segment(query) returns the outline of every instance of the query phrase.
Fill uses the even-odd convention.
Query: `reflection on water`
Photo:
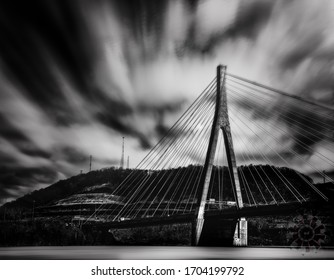
[[[227,248],[219,247],[215,248],[201,247],[184,247],[152,246],[104,246],[58,247],[16,247],[0,248],[0,259],[88,259],[97,260],[110,259],[114,260],[119,259],[125,260],[132,259],[185,259],[334,259],[334,249],[323,249],[306,251],[305,249],[279,248]]]

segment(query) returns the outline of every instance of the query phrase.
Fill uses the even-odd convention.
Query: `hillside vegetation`
[[[120,194],[114,191],[118,185],[132,172],[137,172],[137,179],[139,182],[142,176],[147,176],[147,170],[137,170],[108,168],[74,176],[68,179],[59,181],[46,188],[39,190],[33,192],[5,205],[0,208],[0,213],[5,212],[7,219],[16,219],[21,216],[26,211],[31,212],[33,207],[37,208],[41,206],[49,206],[65,201],[70,202],[72,197],[80,197],[80,194],[86,194],[86,198],[82,195],[80,199],[85,199],[95,196],[92,194]],[[267,165],[251,165],[238,167],[240,181],[244,202],[252,204],[255,202],[260,204],[271,203],[282,200],[281,195],[287,201],[292,201],[296,200],[287,186],[292,186],[297,190],[306,198],[317,197],[310,187],[311,179],[289,168],[279,168]],[[212,178],[209,191],[209,197],[214,199],[219,200],[219,196],[223,196],[223,200],[234,201],[234,195],[231,187],[230,175],[227,167],[213,167]],[[160,182],[160,186],[155,184],[148,200],[153,199],[157,196],[159,191],[164,195],[164,188],[169,187],[164,180],[156,180],[157,177],[166,178],[174,178],[167,175],[176,169],[167,169],[160,172],[152,171],[148,183],[153,180]],[[177,168],[177,172],[185,176],[180,176],[180,182],[181,186],[190,180],[190,185],[195,183],[195,176],[191,177],[188,174],[197,174],[201,172],[202,166],[191,166]],[[136,187],[136,180],[121,193],[122,197],[131,194]],[[193,194],[190,188],[183,193],[183,189],[181,187],[175,197],[181,196],[188,197]],[[219,190],[219,185],[223,185],[223,190]],[[200,195],[198,191],[196,195],[198,199]],[[163,199],[169,199],[168,195]]]

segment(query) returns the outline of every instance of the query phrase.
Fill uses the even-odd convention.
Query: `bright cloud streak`
[[[120,164],[122,135],[126,137],[126,156],[130,155],[130,166],[134,167],[174,122],[214,77],[217,64],[227,64],[229,72],[315,100],[333,104],[334,44],[334,16],[333,1],[283,1],[254,0],[250,1],[213,0],[203,1],[147,1],[130,5],[128,1],[85,1],[70,1],[62,6],[55,3],[53,7],[41,1],[25,4],[25,17],[19,14],[14,5],[0,6],[3,11],[3,43],[0,48],[1,66],[0,119],[2,127],[0,134],[0,153],[4,172],[0,177],[0,196],[11,199],[38,188],[88,169],[90,154],[94,160],[93,165],[95,169]],[[265,139],[265,133],[259,131],[257,124],[268,129],[279,123],[283,129],[298,139],[301,123],[291,129],[286,119],[275,118],[269,119],[270,127],[261,119],[251,128]],[[254,147],[253,151],[242,149],[241,139],[253,136],[236,131],[236,150],[254,154],[262,147]],[[277,152],[294,146],[293,137],[282,145],[271,143]],[[304,171],[312,172],[296,157],[294,165]],[[322,151],[322,141],[318,141],[312,146],[313,152]],[[282,100],[278,97],[272,104],[270,109],[276,109]],[[300,156],[317,165],[311,154]],[[296,109],[288,104],[285,109],[288,115]],[[284,135],[276,129],[274,138],[281,139]],[[231,108],[239,111],[238,102],[232,103]],[[254,115],[244,108],[243,113],[250,118]],[[260,110],[264,103],[253,110]],[[334,148],[331,142],[328,149]]]

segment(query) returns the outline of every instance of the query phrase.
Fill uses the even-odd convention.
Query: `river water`
[[[216,248],[200,247],[172,246],[63,246],[65,247],[58,246],[50,247],[47,246],[43,247],[0,247],[0,259],[24,259],[71,260],[144,260],[151,259],[149,260],[169,259],[173,260],[178,259],[334,259],[334,248],[328,249],[313,249],[307,250],[304,248],[267,248],[259,247],[235,248],[214,247]]]

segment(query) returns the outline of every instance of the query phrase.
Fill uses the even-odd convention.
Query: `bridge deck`
[[[301,205],[305,205],[306,203],[301,204],[300,202],[295,202],[291,203],[288,203],[276,205],[263,205],[255,207],[245,207],[238,209],[235,207],[228,208],[221,210],[212,210],[205,212],[205,219],[218,219],[216,220],[224,219],[228,219],[240,217],[254,217],[258,216],[279,215],[290,213],[301,207]],[[186,223],[192,223],[195,218],[195,214],[183,214],[181,215],[150,217],[120,221],[109,222],[99,223],[99,227],[104,227],[109,229],[132,228],[150,226],[169,224]]]

